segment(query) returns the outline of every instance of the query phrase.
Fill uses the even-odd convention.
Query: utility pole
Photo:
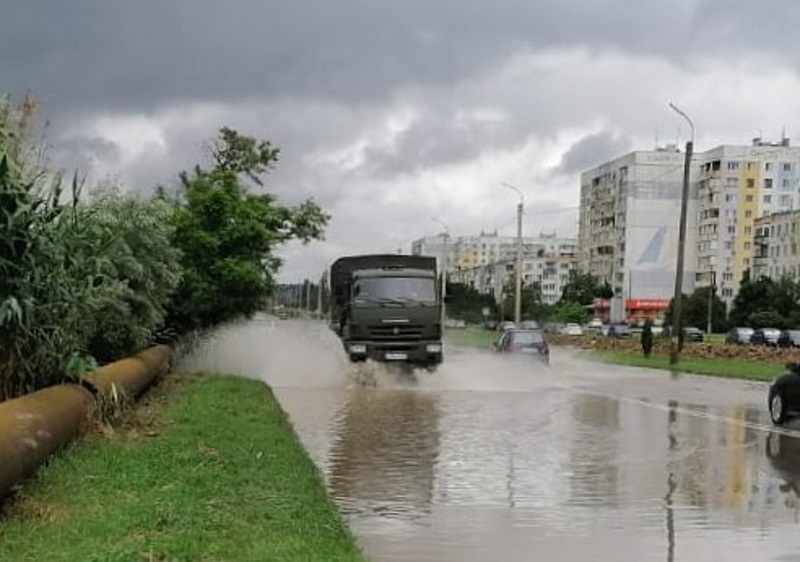
[[[444,229],[442,234],[443,240],[443,251],[441,279],[440,285],[441,297],[441,314],[440,321],[441,329],[444,330],[447,316],[446,315],[446,311],[445,298],[447,294],[446,290],[447,282],[447,276],[449,257],[449,241],[450,233],[447,224],[436,218],[432,218],[432,220],[440,224]]]
[[[713,269],[709,271],[710,278],[709,281],[709,291],[707,315],[707,334],[711,335],[713,328],[713,304],[715,296],[716,290],[716,274]]]
[[[320,278],[318,287],[317,304],[317,314],[320,319],[322,316],[323,292],[323,287],[326,276],[324,271]]]
[[[694,124],[687,114],[682,111],[670,102],[669,107],[684,118],[689,124],[691,131],[690,139],[686,144],[679,224],[678,252],[676,266],[675,282],[670,355],[670,364],[677,363],[682,349],[684,336],[682,328],[682,287],[684,268],[684,262],[686,231],[686,220],[689,192],[691,164],[695,131]]]
[[[518,193],[520,199],[517,206],[517,224],[516,247],[515,280],[515,298],[514,321],[518,326],[521,321],[522,280],[522,263],[523,259],[522,244],[522,221],[524,209],[524,196],[520,189],[507,183],[502,184]]]

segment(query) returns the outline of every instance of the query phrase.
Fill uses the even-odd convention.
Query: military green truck
[[[331,304],[329,321],[331,327],[341,339],[343,346],[351,361],[358,362],[369,359],[380,362],[400,362],[407,365],[425,367],[432,372],[443,360],[442,331],[442,299],[437,274],[435,257],[392,254],[371,254],[338,258],[330,267]]]

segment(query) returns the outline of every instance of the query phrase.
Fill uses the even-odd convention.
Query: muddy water
[[[415,379],[371,365],[354,368],[344,358],[337,340],[320,324],[263,319],[222,332],[188,360],[187,367],[238,373],[264,379],[272,386],[312,457],[324,473],[329,489],[370,558],[375,561],[594,560],[800,560],[800,430],[772,431],[764,414],[764,385],[693,377],[672,377],[639,370],[598,366],[557,351],[550,369],[526,362],[506,361],[479,351],[448,348],[446,364],[435,374],[419,373]]]

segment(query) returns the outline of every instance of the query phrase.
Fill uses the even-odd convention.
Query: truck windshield
[[[436,304],[436,286],[433,279],[416,277],[372,277],[359,279],[354,286],[354,302],[359,304],[368,303],[394,303],[398,304],[409,303]]]

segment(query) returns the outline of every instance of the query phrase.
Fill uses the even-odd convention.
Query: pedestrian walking
[[[653,345],[653,340],[652,321],[649,319],[645,321],[645,323],[641,335],[641,344],[644,357],[648,358],[651,354]]]

